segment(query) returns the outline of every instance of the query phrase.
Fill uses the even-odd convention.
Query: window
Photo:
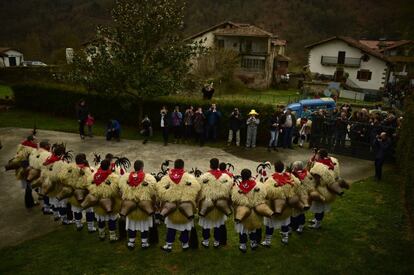
[[[345,54],[347,54],[343,51],[339,51],[338,54],[338,62],[336,63],[341,64],[345,64]]]
[[[251,52],[252,50],[252,41],[251,40],[247,40],[246,43],[246,52]]]
[[[218,39],[217,42],[218,48],[224,48],[224,40],[222,39]]]
[[[264,70],[265,66],[265,59],[253,58],[247,57],[242,58],[241,67],[246,69],[253,70]]]
[[[357,79],[361,81],[367,81],[371,80],[372,74],[372,72],[368,70],[359,70],[357,73]]]

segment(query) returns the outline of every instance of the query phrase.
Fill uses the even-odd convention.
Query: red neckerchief
[[[309,121],[305,118],[301,118],[300,123],[303,127],[303,125],[308,123],[306,122]]]
[[[298,177],[302,182],[307,175],[307,172],[309,172],[305,169],[301,170],[298,170],[293,172],[293,174],[297,177]]]
[[[185,173],[184,169],[171,169],[169,173],[169,176],[172,181],[177,184],[181,181],[181,177],[182,178],[184,173]]]
[[[220,171],[224,174],[226,174],[232,178],[235,177],[233,176],[235,175],[230,172],[226,170],[222,171]]]
[[[21,145],[33,148],[37,148],[35,149],[39,148],[37,147],[37,143],[34,142],[29,140],[24,140],[21,144]]]
[[[228,172],[230,171],[224,170],[226,171],[222,171],[223,173],[229,175],[230,178],[233,178],[234,177],[233,173]]]
[[[243,181],[238,185],[238,186],[241,191],[245,194],[249,193],[256,185],[256,181],[251,179]]]
[[[220,177],[223,173],[223,172],[217,169],[218,170],[212,170],[208,171],[209,173],[213,175],[216,179],[219,179]]]
[[[327,166],[330,170],[334,170],[334,167],[335,165],[331,159],[332,158],[327,157],[326,158],[320,159],[315,160],[315,161],[323,164]]]
[[[111,163],[110,169],[114,172],[116,171],[116,164],[115,163]],[[124,175],[125,172],[121,166],[120,170],[120,174],[123,175]]]
[[[277,172],[272,175],[272,178],[277,182],[278,186],[283,186],[287,184],[293,185],[293,181],[291,177],[290,173],[286,172],[282,173],[277,173]]]
[[[93,183],[98,186],[104,182],[112,172],[112,169],[104,170],[101,168],[100,167],[94,175],[93,178]]]
[[[77,164],[78,168],[83,169],[87,167],[89,167],[89,166],[83,163],[79,164]]]
[[[140,170],[136,172],[131,172],[130,174],[127,182],[129,186],[136,187],[142,183],[145,177],[145,173],[141,170]]]
[[[43,165],[46,166],[58,161],[62,159],[61,158],[60,156],[57,156],[53,154],[47,158],[44,162]]]

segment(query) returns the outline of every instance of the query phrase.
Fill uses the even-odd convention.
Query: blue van
[[[299,102],[290,104],[285,108],[290,109],[295,113],[297,118],[301,117],[304,107],[306,107],[312,112],[313,112],[320,109],[324,109],[330,111],[334,110],[336,107],[336,102],[331,98],[329,98],[325,97],[327,98],[313,99],[308,99],[300,100]]]

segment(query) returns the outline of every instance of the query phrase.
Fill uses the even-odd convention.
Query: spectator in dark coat
[[[184,137],[187,141],[188,140],[192,137],[193,128],[194,110],[193,106],[190,106],[185,112],[183,121],[184,127]]]
[[[182,124],[183,116],[179,109],[179,106],[176,106],[172,114],[171,115],[172,127],[174,135],[174,143],[179,143],[181,136],[181,128]]]
[[[292,143],[293,129],[295,128],[296,124],[296,119],[295,115],[291,112],[291,109],[287,109],[285,113],[281,116],[280,123],[282,127],[283,144],[283,148],[288,148],[292,149]]]
[[[228,141],[228,145],[232,145],[231,144],[233,140],[233,136],[235,136],[236,142],[236,146],[240,146],[240,131],[243,124],[243,120],[238,108],[234,108],[234,109],[230,116],[229,121],[229,128]]]
[[[169,131],[168,133],[169,122],[168,115],[168,111],[164,105],[160,111],[160,127],[162,131],[163,140],[164,142],[164,146],[167,146],[168,144],[168,139]]]
[[[205,122],[206,118],[203,113],[203,111],[201,107],[199,107],[194,114],[193,123],[195,135],[196,142],[198,142],[200,146],[203,146],[204,144],[205,132],[204,134],[205,126]]]
[[[345,147],[345,143],[346,135],[348,130],[347,129],[349,122],[347,115],[345,112],[341,112],[341,116],[336,120],[335,141],[335,149],[342,149]]]
[[[322,110],[320,110],[312,113],[311,118],[312,122],[310,138],[310,142],[309,147],[311,148],[316,147],[320,147],[321,143],[322,136],[322,132],[324,125],[324,121],[325,119]]]
[[[388,137],[388,135],[384,132],[381,133],[381,134],[377,136],[377,140],[376,138],[374,145],[375,155],[375,177],[379,182],[382,178],[382,167],[389,154],[391,147],[391,141]]]
[[[119,142],[120,140],[121,127],[120,123],[116,120],[114,119],[112,119],[108,121],[106,132],[106,140],[109,141],[113,138],[117,141]]]
[[[213,85],[213,83],[206,83],[202,89],[203,99],[210,100],[211,100],[215,91]]]
[[[141,126],[142,128],[141,133],[144,137],[143,144],[145,144],[147,143],[150,136],[152,136],[152,125],[151,121],[148,116],[149,115],[145,115],[144,119],[141,122]]]
[[[86,101],[83,99],[81,99],[77,105],[76,108],[76,113],[79,125],[79,132],[81,139],[84,139],[85,138],[85,134],[84,129],[85,125],[89,112],[88,107],[87,109]]]
[[[270,118],[269,124],[270,138],[268,146],[268,149],[269,153],[272,147],[273,147],[274,150],[278,150],[276,148],[278,141],[280,127],[280,113],[279,111],[275,111]]]
[[[207,140],[212,139],[210,140],[215,141],[217,140],[218,132],[218,127],[220,120],[221,116],[221,112],[217,110],[216,104],[212,104],[210,108],[206,113],[207,124],[206,127],[206,138]]]

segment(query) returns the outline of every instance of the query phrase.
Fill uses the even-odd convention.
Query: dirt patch
[[[144,145],[139,141],[122,140],[121,142],[108,142],[102,137],[97,137],[92,139],[80,140],[79,135],[59,132],[38,130],[38,139],[49,139],[51,143],[56,142],[63,142],[67,144],[67,148],[77,153],[84,151],[91,163],[94,151],[103,155],[111,151],[114,155],[127,157],[132,161],[139,159],[145,160],[145,170],[151,172],[159,171],[161,162],[168,159],[182,158],[186,163],[186,170],[196,167],[204,171],[208,170],[209,159],[216,157],[221,161],[230,162],[235,166],[237,174],[243,168],[255,169],[259,161],[274,161],[279,159],[289,162],[308,159],[311,154],[311,150],[284,150],[268,153],[263,147],[250,150],[234,149],[229,148],[225,151],[221,149],[208,147],[200,147],[185,145],[174,145],[164,146],[160,143],[151,143]],[[42,215],[38,207],[29,211],[25,209],[23,202],[24,192],[14,176],[14,172],[6,172],[1,168],[0,175],[0,217],[0,248],[16,244],[43,235],[56,229],[59,225],[52,221],[52,217]],[[3,166],[14,155],[17,144],[30,133],[30,129],[0,128],[0,135],[3,148],[0,152],[0,165]],[[372,162],[344,157],[340,157],[343,177],[350,181],[360,180],[372,174]]]

